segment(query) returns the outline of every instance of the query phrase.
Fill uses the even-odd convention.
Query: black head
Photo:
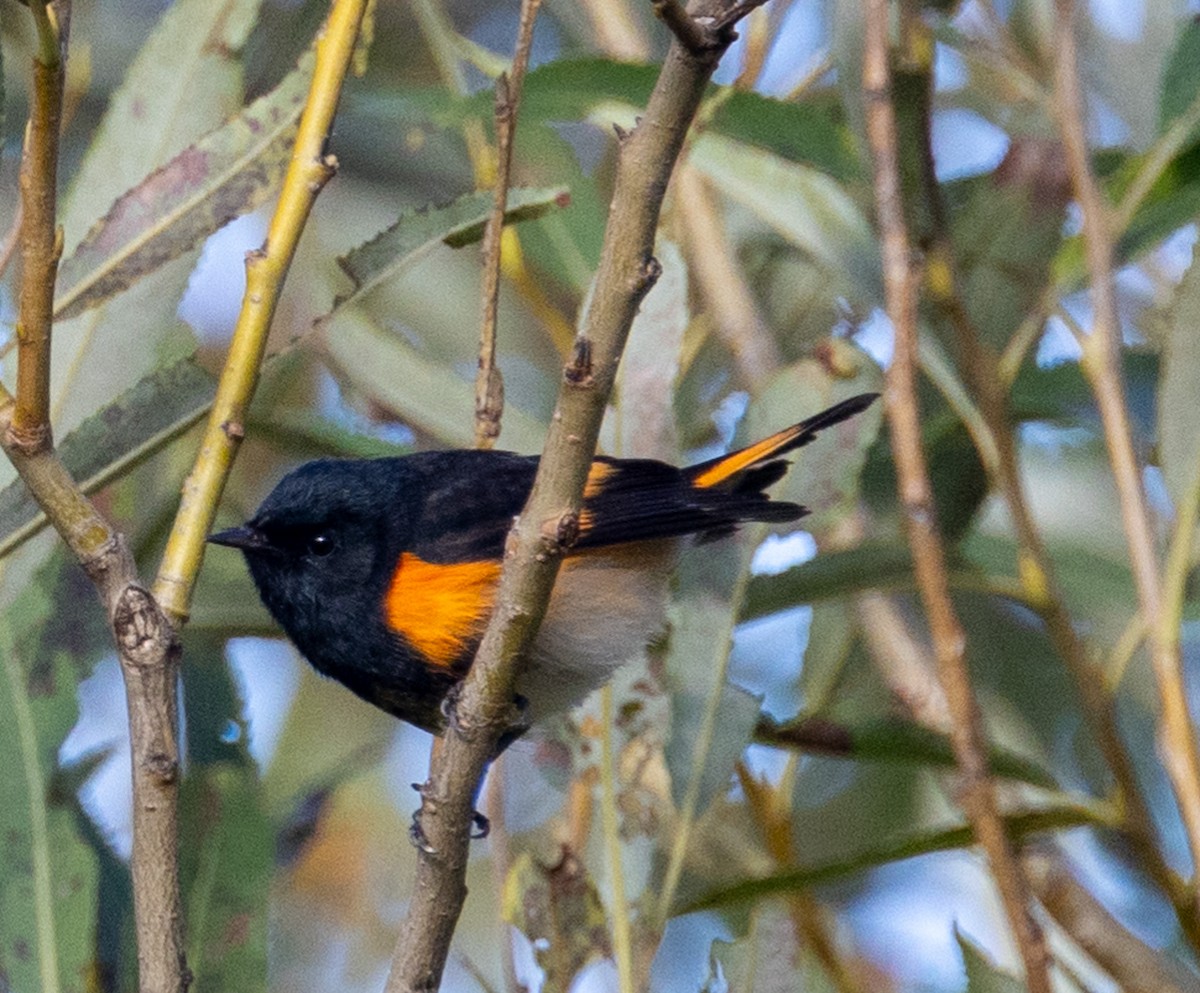
[[[410,526],[405,497],[407,473],[402,459],[374,460],[322,460],[306,464],[284,477],[246,524],[210,535],[209,542],[241,549],[264,604],[294,642],[316,667],[342,679],[345,665],[374,668],[387,664],[380,649],[385,640],[381,604]]]

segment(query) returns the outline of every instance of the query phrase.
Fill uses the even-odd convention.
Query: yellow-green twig
[[[316,45],[316,67],[291,158],[264,247],[247,256],[247,283],[242,305],[207,426],[193,470],[184,484],[182,498],[153,591],[160,604],[178,623],[186,619],[207,536],[244,432],[246,412],[255,388],[271,322],[295,249],[316,197],[335,170],[337,161],[324,150],[368,0],[336,0]]]

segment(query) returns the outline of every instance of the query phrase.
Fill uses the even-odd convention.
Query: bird
[[[501,570],[507,533],[530,493],[540,459],[496,450],[451,450],[372,459],[320,459],[303,464],[282,478],[246,523],[210,534],[208,542],[241,550],[264,605],[311,666],[385,712],[435,734],[446,730],[448,696],[468,671],[491,612]],[[529,726],[570,708],[646,647],[662,630],[670,575],[681,545],[727,536],[743,522],[789,523],[809,512],[799,504],[773,499],[765,491],[788,471],[784,455],[812,441],[818,433],[867,409],[879,394],[863,392],[748,446],[683,469],[655,460],[596,456],[587,475],[576,538],[566,552],[544,617],[516,686],[523,719],[496,749],[500,752]]]

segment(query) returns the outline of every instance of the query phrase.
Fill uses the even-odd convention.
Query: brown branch
[[[501,74],[497,81],[494,110],[497,146],[497,161],[492,212],[488,219],[482,242],[483,277],[482,284],[482,314],[478,370],[475,387],[475,444],[477,448],[491,448],[500,433],[504,401],[503,378],[495,363],[497,326],[504,223],[511,172],[514,136],[523,83],[529,60],[534,25],[541,0],[522,0],[517,40],[511,74]]]
[[[63,238],[56,219],[56,193],[63,92],[66,37],[70,9],[69,2],[59,1],[49,6],[34,2],[32,9],[39,40],[39,50],[33,61],[30,117],[26,131],[19,181],[23,219],[21,233],[22,272],[16,333],[18,360],[15,410],[7,428],[6,445],[32,455],[51,446],[49,412],[51,334],[53,319],[53,297]]]
[[[924,202],[924,210],[910,212],[927,219],[926,246],[928,268],[938,276],[925,280],[930,301],[953,333],[959,352],[959,361],[972,386],[995,457],[981,457],[993,484],[1005,501],[1017,539],[1019,573],[1029,602],[1038,612],[1057,651],[1074,682],[1087,723],[1117,784],[1126,820],[1125,831],[1141,863],[1172,902],[1183,930],[1195,948],[1200,935],[1184,886],[1165,861],[1157,844],[1155,829],[1130,756],[1119,731],[1112,700],[1070,614],[1050,556],[1029,506],[1019,467],[1014,420],[1007,390],[1010,378],[1002,374],[1000,357],[985,343],[965,304],[942,190],[935,173],[932,142],[933,48],[932,30],[923,22],[915,23],[907,40],[902,70],[912,83],[906,90],[919,102],[919,126],[913,129],[919,139],[911,169],[916,181],[908,196]],[[1043,301],[1039,301],[1037,326],[1042,326]]]
[[[1047,952],[1042,934],[1030,915],[1027,888],[996,807],[995,792],[987,768],[978,709],[965,663],[965,636],[950,597],[944,550],[938,530],[917,411],[915,372],[919,270],[912,253],[902,199],[896,114],[892,101],[888,0],[870,0],[866,8],[866,36],[863,73],[867,134],[874,165],[874,184],[881,239],[886,302],[896,339],[892,364],[887,373],[884,398],[896,465],[901,502],[921,596],[929,622],[940,679],[954,719],[951,738],[961,778],[962,805],[987,856],[1025,966],[1026,981],[1032,993],[1050,993]]]
[[[677,197],[689,256],[705,302],[714,314],[717,334],[732,354],[744,387],[754,391],[765,385],[766,379],[778,369],[781,363],[779,350],[760,314],[752,293],[738,269],[713,195],[702,176],[685,162],[676,175]]]
[[[79,489],[51,447],[31,454],[11,444],[9,429],[17,403],[6,393],[0,402],[0,432],[7,455],[40,506],[96,586],[112,625],[126,690],[130,726],[134,812],[133,848],[131,862],[139,969],[139,989],[156,993],[183,993],[189,980],[184,959],[183,927],[178,868],[176,783],[178,772],[176,693],[178,642],[174,628],[151,597],[138,584],[134,561],[123,535],[114,530]]]
[[[566,367],[542,459],[530,498],[510,533],[495,608],[471,670],[455,697],[455,718],[423,788],[419,823],[423,836],[410,908],[396,945],[387,993],[434,990],[439,984],[453,932],[465,897],[465,874],[474,791],[499,738],[513,719],[513,689],[521,656],[536,633],[563,555],[577,531],[582,492],[621,353],[638,307],[660,269],[652,254],[657,222],[671,172],[712,73],[732,37],[731,32],[708,33],[714,42],[698,53],[673,43],[639,125],[622,138],[614,193],[592,299],[570,363]],[[709,0],[696,4],[691,16],[723,15],[727,7]]]
[[[1080,86],[1072,0],[1056,0],[1055,45],[1055,83],[1060,129],[1076,197],[1081,210],[1093,314],[1093,332],[1085,341],[1082,366],[1095,394],[1116,487],[1139,607],[1149,634],[1150,653],[1160,697],[1159,748],[1187,834],[1194,872],[1200,872],[1200,762],[1183,680],[1182,662],[1170,612],[1165,610],[1153,531],[1142,483],[1141,467],[1134,451],[1121,370],[1121,336],[1113,275],[1114,251],[1110,212],[1092,172],[1085,133],[1083,99]],[[1200,926],[1200,898],[1193,894],[1191,934]]]
[[[1146,945],[1126,928],[1077,880],[1064,856],[1053,845],[1025,853],[1023,860],[1032,889],[1047,911],[1070,938],[1104,969],[1126,993],[1196,993],[1200,985],[1182,966],[1174,968],[1163,953]]]

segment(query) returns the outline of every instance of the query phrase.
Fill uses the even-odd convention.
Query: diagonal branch
[[[938,672],[953,718],[952,743],[961,777],[962,804],[978,841],[985,850],[1025,966],[1027,984],[1032,993],[1050,993],[1047,952],[1041,932],[1030,915],[1027,887],[998,813],[994,788],[988,773],[978,710],[965,663],[965,636],[950,597],[944,549],[937,529],[933,500],[917,412],[915,370],[920,267],[914,262],[902,200],[898,135],[889,56],[889,0],[871,0],[867,6],[863,82],[868,140],[873,158],[875,195],[880,226],[886,302],[896,339],[893,362],[886,376],[885,401],[904,516],[919,586],[934,645]]]
[[[694,4],[689,14],[711,43],[697,53],[677,41],[670,48],[648,104],[636,129],[622,136],[614,193],[592,299],[564,375],[539,470],[529,500],[509,535],[496,606],[473,665],[459,692],[445,746],[434,757],[428,782],[423,786],[419,823],[423,837],[409,912],[399,935],[386,993],[435,989],[440,981],[454,929],[466,895],[464,883],[474,791],[499,738],[511,726],[513,691],[521,657],[535,635],[562,558],[577,531],[582,492],[622,350],[638,306],[657,278],[659,267],[652,254],[658,218],[671,173],[713,70],[733,37],[732,31],[711,29],[703,17],[722,19],[730,8],[729,4],[708,0]]]
[[[1072,0],[1056,0],[1055,45],[1055,80],[1060,129],[1076,195],[1081,210],[1093,312],[1093,332],[1085,341],[1082,365],[1095,395],[1120,503],[1122,519],[1141,615],[1148,631],[1150,653],[1160,697],[1159,748],[1187,834],[1194,872],[1200,872],[1200,762],[1184,684],[1179,642],[1173,613],[1165,608],[1154,537],[1142,481],[1141,468],[1134,450],[1120,365],[1121,337],[1113,276],[1114,252],[1110,213],[1092,172],[1085,134],[1083,99],[1080,85]],[[1200,899],[1193,889],[1192,917],[1200,921]]]
[[[208,533],[245,430],[246,412],[255,389],[273,315],[300,236],[317,195],[336,171],[336,158],[324,151],[368,0],[334,0],[329,16],[317,41],[314,74],[298,128],[294,149],[263,248],[247,254],[247,280],[243,301],[209,419],[192,472],[184,484],[182,498],[154,585],[155,598],[179,624],[186,620]]]

